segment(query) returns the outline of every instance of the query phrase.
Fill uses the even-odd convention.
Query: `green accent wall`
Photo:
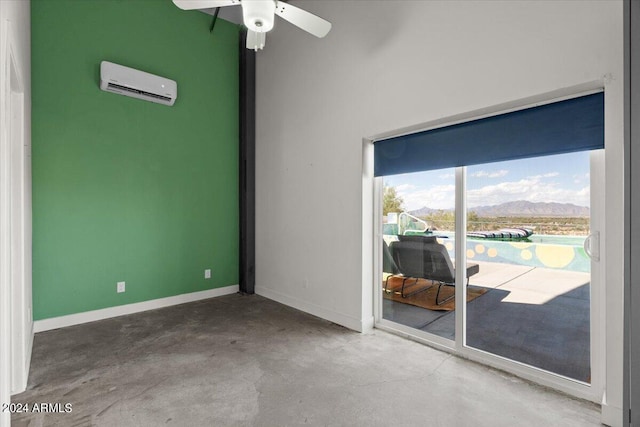
[[[33,311],[37,320],[237,284],[239,236],[238,187],[238,26],[219,19],[210,34],[211,17],[196,11],[181,11],[169,0],[32,0],[32,158],[33,180]],[[178,99],[172,108],[99,90],[99,66],[103,59],[178,81]],[[116,282],[126,280],[126,293],[116,293]],[[212,279],[204,280],[204,269],[212,269]]]

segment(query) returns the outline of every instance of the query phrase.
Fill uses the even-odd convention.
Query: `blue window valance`
[[[374,176],[382,176],[478,164],[604,148],[604,92],[588,95],[444,127],[374,142]]]

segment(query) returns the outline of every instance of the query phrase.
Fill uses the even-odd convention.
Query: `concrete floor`
[[[512,376],[378,330],[367,334],[359,334],[258,296],[231,295],[223,297],[36,334],[28,390],[14,397],[14,403],[72,403],[72,412],[63,414],[16,414],[12,420],[14,426],[292,426],[299,425],[342,426],[542,426],[599,426],[599,407],[528,383]]]

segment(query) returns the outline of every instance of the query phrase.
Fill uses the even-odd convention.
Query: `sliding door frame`
[[[376,327],[489,366],[512,373],[523,378],[567,393],[577,397],[601,403],[604,387],[605,367],[603,350],[606,322],[604,299],[604,277],[605,253],[602,249],[600,262],[591,262],[590,334],[592,383],[588,384],[481,350],[466,346],[466,285],[466,268],[456,268],[455,339],[454,341],[384,319],[382,311],[383,299],[381,294],[382,272],[382,223],[383,177],[373,177],[373,184],[373,253],[373,272],[374,318]],[[515,102],[463,114],[396,131],[364,139],[372,144],[377,140],[419,132],[469,121],[603,91],[603,82],[593,82]],[[455,256],[457,266],[466,266],[466,167],[456,167],[456,211]],[[605,235],[604,224],[604,205],[601,212],[594,200],[604,200],[604,150],[598,150],[591,155],[591,169],[592,209],[591,229],[600,231],[600,248],[604,248]]]

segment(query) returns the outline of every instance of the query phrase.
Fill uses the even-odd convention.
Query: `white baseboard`
[[[601,404],[601,420],[602,424],[612,427],[622,427],[624,423],[623,410],[621,408],[606,404]]]
[[[360,319],[340,313],[334,311],[297,298],[286,295],[274,290],[260,286],[256,286],[255,290],[256,294],[313,315],[340,325],[358,332],[366,332],[373,328],[373,318],[364,320]]]
[[[224,287],[178,295],[141,302],[112,307],[80,313],[39,320],[34,322],[34,332],[36,333],[100,320],[146,311],[180,304],[226,295],[236,293],[240,290],[238,285],[234,285]]]

